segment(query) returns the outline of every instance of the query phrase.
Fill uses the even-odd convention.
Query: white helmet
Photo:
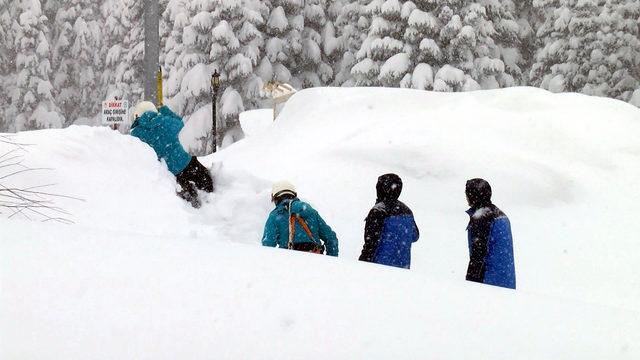
[[[153,112],[157,113],[158,112],[155,106],[152,102],[148,101],[142,101],[135,106],[133,114],[133,118],[134,120],[141,116],[146,112],[150,111]]]
[[[288,181],[284,180],[275,182],[272,186],[272,193],[271,191],[272,200],[287,194],[295,197],[297,194],[295,186]]]

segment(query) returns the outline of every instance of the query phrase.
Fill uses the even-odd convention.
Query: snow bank
[[[248,137],[256,135],[265,131],[272,126],[273,122],[273,109],[259,109],[247,111],[240,113],[240,118],[239,118],[242,131]]]
[[[21,235],[1,240],[2,287],[0,315],[1,359],[265,359],[421,359],[428,358],[449,359],[511,359],[638,358],[638,313],[588,303],[488,287],[461,281],[443,281],[415,272],[357,263],[332,258],[221,242],[213,238],[183,238],[131,235],[115,230],[96,232],[93,227],[30,226],[24,222],[0,220],[3,232]]]
[[[75,127],[17,134],[19,141],[33,144],[24,155],[24,164],[54,168],[44,175],[14,178],[14,186],[55,183],[54,191],[84,198],[84,202],[60,199],[58,204],[73,213],[74,226],[28,222],[17,219],[1,221],[0,254],[0,335],[4,344],[0,358],[274,358],[452,358],[594,358],[636,359],[640,354],[640,285],[636,269],[639,258],[634,250],[640,227],[634,216],[640,196],[636,189],[640,176],[639,109],[619,101],[526,88],[456,93],[371,88],[349,89],[317,88],[296,93],[273,125],[201,161],[215,170],[216,189],[201,210],[194,210],[173,195],[175,183],[163,164],[157,162],[152,150],[135,139],[104,128]],[[467,258],[464,183],[471,177],[482,177],[492,182],[495,203],[509,215],[513,226],[518,290],[510,291],[464,282]],[[413,209],[422,237],[413,247],[412,269],[407,271],[356,262],[362,245],[363,219],[374,201],[376,176],[388,172],[397,172],[405,182],[401,199]],[[314,205],[340,237],[340,257],[336,259],[259,247],[263,224],[270,209],[269,192],[271,181],[287,178],[297,185],[301,197]]]

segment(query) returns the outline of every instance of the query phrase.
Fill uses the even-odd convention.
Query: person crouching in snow
[[[294,186],[287,181],[280,181],[273,184],[272,188],[271,199],[275,205],[266,222],[262,242],[263,246],[284,248],[314,253],[323,254],[326,246],[326,254],[332,256],[338,256],[338,240],[335,233],[325,222],[316,210],[306,203],[299,200]]]
[[[402,180],[397,174],[386,174],[379,177],[376,185],[377,199],[375,204],[366,218],[363,248],[359,260],[369,262],[409,269],[411,260],[411,245],[419,239],[419,231],[414,219],[412,212],[405,204],[398,200],[402,189]]]
[[[492,191],[489,183],[483,179],[476,178],[467,181],[465,192],[470,209],[466,211],[471,218],[467,227],[470,259],[467,271],[466,280],[508,288],[515,289],[516,283],[512,236],[509,219],[500,209],[491,202]]]
[[[184,149],[178,139],[178,134],[184,125],[182,119],[166,106],[162,106],[158,109],[150,101],[143,101],[136,105],[133,115],[135,119],[131,127],[130,134],[138,138],[153,148],[159,160],[164,159],[170,172],[176,176],[176,180],[182,189],[178,195],[192,204],[196,208],[200,208],[200,202],[198,198],[197,189],[209,192],[213,192],[213,181],[207,168],[200,163],[195,156],[189,155]]]

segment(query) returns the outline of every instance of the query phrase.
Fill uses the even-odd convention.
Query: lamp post
[[[217,114],[216,105],[217,101],[218,91],[220,87],[220,75],[216,69],[212,75],[211,79],[212,93],[212,153],[216,153],[217,122]]]

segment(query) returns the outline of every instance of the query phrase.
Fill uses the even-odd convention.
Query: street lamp
[[[220,75],[216,68],[213,73],[211,78],[212,96],[212,152],[215,153],[216,151],[217,124],[217,114],[216,105],[218,93],[220,86]]]

